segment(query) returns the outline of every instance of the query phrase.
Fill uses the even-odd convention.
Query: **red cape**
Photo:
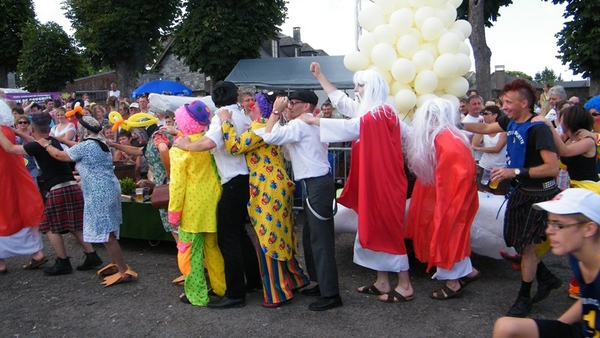
[[[11,236],[26,227],[39,226],[44,209],[42,198],[25,165],[23,156],[10,154],[0,147],[0,173],[2,173],[2,182],[0,192],[0,201],[2,201],[0,208],[0,236]],[[15,144],[15,133],[9,128],[2,125],[1,130],[12,143]]]
[[[476,179],[476,167],[471,154],[471,150],[460,140],[447,131],[438,135],[435,142],[437,165],[434,185],[424,186],[417,178],[408,213],[406,233],[406,238],[412,238],[416,257],[420,262],[428,262],[427,272],[433,266],[450,270],[454,264],[469,256],[471,252],[470,241],[470,228],[479,206]]]
[[[351,164],[348,179],[338,202],[345,206],[354,210],[358,215],[358,228],[361,247],[374,251],[400,255],[406,254],[404,239],[404,221],[407,187],[407,181],[404,170],[404,162],[401,143],[401,135],[400,124],[392,110],[388,106],[380,107],[375,115],[368,113],[360,119],[360,139],[352,143],[351,154]]]

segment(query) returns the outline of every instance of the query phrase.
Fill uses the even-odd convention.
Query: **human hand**
[[[174,141],[173,146],[179,148],[183,150],[186,150],[186,148],[191,142],[188,136],[184,136],[179,138]]]
[[[226,121],[231,121],[232,113],[230,110],[226,109],[220,109],[217,114],[217,115],[222,122],[228,120]]]
[[[552,128],[554,128],[551,121],[548,120],[544,117],[540,115],[537,115],[530,121],[535,122],[542,122],[546,124],[548,126]]]
[[[588,138],[588,137],[593,139],[596,140],[596,134],[595,132],[583,129],[579,129],[575,134],[576,137],[580,139]]]
[[[161,126],[159,129],[159,130],[172,135],[175,136],[179,134],[179,130],[175,128],[172,126]]]
[[[278,112],[281,113],[285,110],[287,106],[289,101],[287,97],[277,97],[273,105],[273,110]]]
[[[322,74],[320,64],[317,62],[312,62],[310,65],[310,70],[312,74],[316,77],[320,76]]]
[[[493,168],[491,171],[490,176],[490,180],[495,181],[500,181],[506,179],[511,179],[516,177],[516,175],[514,171],[516,169],[512,168]]]

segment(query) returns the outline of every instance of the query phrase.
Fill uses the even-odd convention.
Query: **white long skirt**
[[[0,236],[0,259],[3,259],[14,256],[30,255],[42,250],[43,246],[42,239],[37,226],[33,227],[27,227],[10,236]]]

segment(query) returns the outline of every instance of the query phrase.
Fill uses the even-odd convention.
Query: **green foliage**
[[[557,80],[558,80],[556,75],[554,71],[546,67],[540,72],[536,73],[533,81],[540,84],[545,85],[543,84],[548,84],[552,87]]]
[[[514,77],[518,77],[532,81],[533,81],[533,78],[529,75],[523,72],[519,71],[506,71],[506,75],[507,74]]]
[[[7,68],[7,72],[16,70],[18,57],[23,44],[21,37],[21,32],[27,24],[35,22],[35,15],[31,0],[0,0],[0,32],[3,32],[0,35],[0,65]]]
[[[179,0],[63,0],[63,7],[66,17],[70,19],[75,32],[75,38],[85,47],[85,54],[97,70],[106,65],[112,69],[125,62],[127,66],[140,72],[158,51],[163,36],[169,34],[175,20],[180,14]]]
[[[23,48],[18,59],[19,63],[18,70],[21,74],[21,81],[28,90],[33,91],[61,91],[65,86],[66,82],[71,81],[78,76],[77,70],[82,63],[81,57],[78,55],[71,39],[57,23],[51,22],[45,24],[29,24],[23,31]]]
[[[222,80],[226,77],[240,59],[259,58],[261,44],[274,36],[278,30],[277,26],[281,25],[286,17],[287,9],[285,0],[197,0],[188,2],[186,14],[180,28],[176,34],[176,39],[174,43],[175,54],[182,59],[192,72],[201,70],[206,74],[212,76],[215,81]]]
[[[563,64],[567,64],[574,74],[581,74],[585,77],[596,78],[600,76],[600,44],[597,43],[597,39],[600,33],[600,16],[597,15],[600,11],[600,2],[595,0],[552,0],[554,4],[568,3],[563,16],[566,20],[563,29],[555,35],[558,39],[557,44],[559,48],[559,57]]]
[[[508,5],[512,4],[513,0],[486,0],[484,3],[484,9],[485,27],[492,27],[494,22],[500,17],[499,11],[500,7],[508,6]],[[468,10],[469,0],[464,0],[461,4],[457,9],[457,15],[458,19],[462,19],[467,20],[468,16]]]
[[[124,178],[119,180],[122,194],[126,194],[127,195],[131,194],[131,191],[137,188],[137,184],[136,181],[129,177]]]

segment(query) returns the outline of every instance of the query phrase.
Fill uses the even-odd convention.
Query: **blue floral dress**
[[[108,241],[110,233],[114,232],[117,237],[122,220],[121,201],[120,196],[121,192],[119,183],[114,173],[111,153],[103,151],[98,143],[93,140],[85,140],[67,150],[67,154],[76,164],[76,169],[81,177],[84,200],[84,214],[83,229],[84,241],[90,243],[104,243]]]
[[[167,175],[165,168],[160,158],[158,148],[158,144],[165,143],[170,149],[173,142],[173,138],[170,134],[164,133],[160,131],[156,131],[151,135],[144,154],[151,168],[152,173],[156,186],[164,184],[165,179]],[[159,209],[159,213],[162,221],[163,227],[167,233],[174,231],[171,225],[168,221],[168,213],[166,209]]]

